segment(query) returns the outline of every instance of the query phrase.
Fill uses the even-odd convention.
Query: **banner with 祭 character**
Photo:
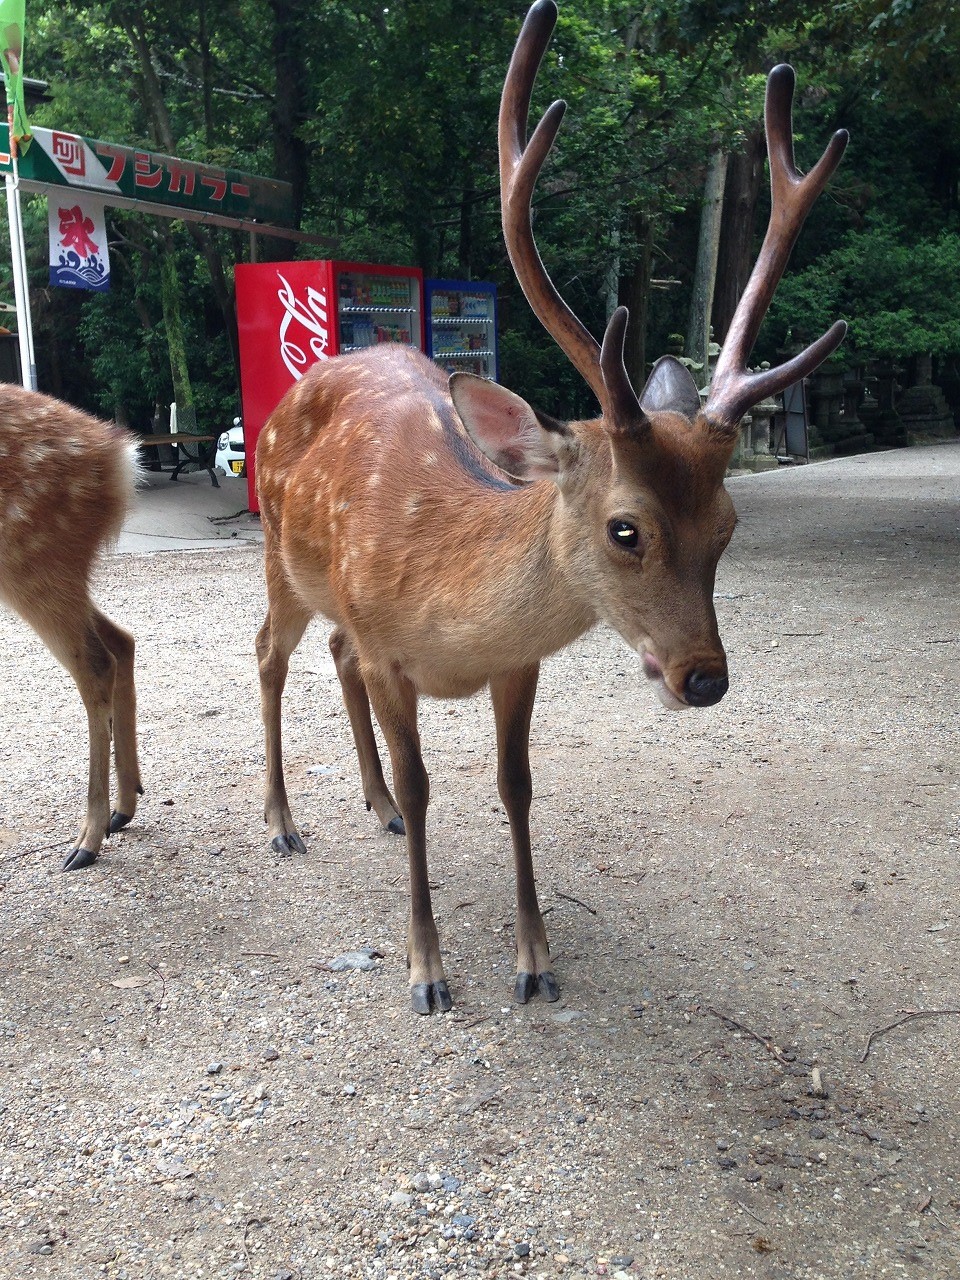
[[[101,291],[109,289],[110,269],[103,203],[85,196],[81,201],[70,193],[64,192],[65,199],[61,200],[51,195],[48,200],[50,285]]]

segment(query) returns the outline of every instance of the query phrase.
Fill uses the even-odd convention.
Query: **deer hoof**
[[[108,829],[109,834],[115,833],[127,826],[132,820],[133,815],[128,815],[115,810],[111,814],[110,823]]]
[[[441,981],[431,983],[415,983],[410,988],[411,1006],[414,1012],[420,1015],[429,1015],[434,1007],[441,1012],[449,1011],[452,1007],[452,1001],[446,981]]]
[[[97,852],[78,847],[73,849],[66,859],[62,867],[62,871],[72,871],[85,868],[92,865],[97,860]]]
[[[398,816],[389,821],[385,827],[385,831],[397,835],[402,836],[406,835],[404,823],[402,817]]]
[[[541,996],[548,1002],[555,1002],[559,999],[560,993],[558,985],[554,975],[550,970],[539,974],[537,978],[538,989]]]
[[[548,971],[538,974],[526,972],[517,973],[514,995],[515,1002],[519,1004],[526,1004],[536,989],[547,1002],[556,1002],[559,998],[559,988],[553,973]]]
[[[274,837],[271,842],[271,847],[282,856],[290,856],[295,853],[303,854],[307,852],[305,844],[296,832],[291,832]]]

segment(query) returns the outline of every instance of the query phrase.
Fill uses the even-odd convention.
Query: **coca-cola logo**
[[[328,299],[325,290],[307,286],[304,300],[298,299],[288,281],[278,272],[278,278],[282,286],[277,295],[284,311],[279,330],[279,349],[284,364],[294,381],[299,381],[310,366],[317,361],[329,359]]]

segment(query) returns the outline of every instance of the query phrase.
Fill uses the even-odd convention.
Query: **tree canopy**
[[[849,358],[960,353],[958,183],[960,179],[960,9],[946,0],[872,0],[768,5],[756,0],[582,0],[565,4],[534,93],[534,119],[557,96],[570,106],[560,136],[537,187],[534,222],[543,259],[566,301],[598,336],[617,301],[631,305],[630,366],[635,378],[684,331],[691,294],[704,183],[713,154],[730,156],[714,320],[719,339],[762,235],[767,199],[761,167],[763,75],[779,60],[793,61],[799,75],[795,123],[800,168],[811,166],[834,128],[848,126],[854,139],[840,170],[808,221],[757,348],[757,360],[814,335],[840,314],[851,322]],[[164,0],[79,5],[28,0],[25,73],[49,83],[50,100],[31,111],[32,122],[283,179],[293,185],[299,227],[336,243],[328,253],[263,242],[271,256],[330,256],[420,266],[430,275],[493,280],[500,290],[501,378],[548,411],[569,416],[592,411],[591,396],[531,314],[508,268],[499,225],[496,119],[501,81],[524,13],[523,0],[464,6],[449,0],[407,0],[391,7],[365,0],[200,0],[190,7]],[[107,209],[114,277],[111,293],[90,297],[46,287],[46,202],[24,201],[41,388],[136,426],[148,422],[156,405],[187,394],[203,427],[219,431],[239,411],[231,268],[249,253],[245,236]],[[180,333],[182,354],[171,357],[170,335]]]

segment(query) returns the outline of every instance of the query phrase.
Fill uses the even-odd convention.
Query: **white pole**
[[[37,391],[37,372],[34,352],[28,280],[19,195],[19,187],[14,175],[6,175],[5,180],[13,275],[22,383],[25,388]]]
[[[8,86],[8,133],[12,175],[5,175],[5,181],[13,274],[22,385],[32,391],[37,391],[37,375],[33,339],[27,267],[19,195],[19,172],[17,152],[17,141],[14,135],[14,117],[15,105]]]

